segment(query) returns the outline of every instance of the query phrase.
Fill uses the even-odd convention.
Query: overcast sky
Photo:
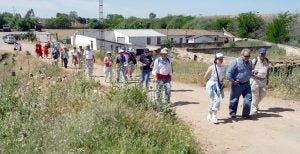
[[[191,15],[196,16],[203,15],[201,16],[222,15],[236,15],[240,13],[252,11],[264,14],[279,13],[289,11],[293,13],[300,13],[300,0],[142,0],[104,0],[104,18],[108,14],[121,14],[126,17],[132,16],[141,17],[148,17],[150,12],[154,12],[159,17],[163,17],[169,14],[176,15]],[[22,17],[31,8],[33,9],[37,17],[55,17],[57,12],[64,13],[68,13],[71,11],[76,11],[80,17],[98,18],[99,0],[0,0],[0,12],[21,13]]]

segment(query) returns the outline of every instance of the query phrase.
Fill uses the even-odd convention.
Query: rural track
[[[172,82],[172,88],[171,101],[176,111],[178,118],[184,121],[191,128],[204,153],[226,153],[230,154],[241,153],[247,153],[280,154],[284,153],[295,154],[300,152],[300,101],[286,100],[269,96],[266,97],[261,104],[259,113],[250,120],[245,120],[238,116],[237,120],[231,120],[228,114],[229,92],[225,90],[225,98],[221,100],[221,107],[218,115],[220,123],[218,124],[212,124],[206,120],[207,110],[209,103],[209,98],[204,88],[197,85]],[[109,85],[104,82],[103,71],[103,66],[96,64],[94,71],[95,79],[100,81],[101,85]],[[0,42],[0,52],[9,51],[13,52],[12,46]],[[23,52],[29,50],[33,54],[34,45],[29,43],[23,43]],[[242,99],[241,97],[237,115],[241,115],[241,109]]]

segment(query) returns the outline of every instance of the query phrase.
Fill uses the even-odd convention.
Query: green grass
[[[208,68],[211,64],[208,64],[203,62],[187,61],[183,61],[175,60],[173,63],[173,69],[175,73],[174,74],[172,77],[173,80],[182,82],[186,83],[190,83],[199,84],[203,86],[205,85],[205,81],[204,83],[203,77]]]
[[[177,119],[172,112],[159,111],[147,96],[145,92],[138,87],[122,87],[116,86],[112,88],[108,88],[100,86],[95,82],[87,79],[83,73],[71,74],[66,73],[52,65],[49,66],[37,61],[30,57],[31,65],[36,67],[30,70],[34,77],[28,77],[26,69],[17,72],[17,77],[10,77],[11,65],[0,67],[1,71],[0,88],[1,92],[0,103],[1,112],[0,129],[0,153],[200,153],[195,139],[192,134],[190,129]],[[50,80],[40,78],[40,74],[52,76]],[[62,81],[55,80],[65,75],[69,76]],[[19,57],[17,63],[27,61]],[[52,70],[56,73],[51,74]]]

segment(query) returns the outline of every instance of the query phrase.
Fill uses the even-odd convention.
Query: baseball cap
[[[266,48],[259,48],[258,51],[260,54],[265,54],[266,52]]]
[[[221,53],[217,53],[216,56],[216,58],[224,58],[224,55]]]
[[[107,51],[106,54],[111,54],[111,51]]]

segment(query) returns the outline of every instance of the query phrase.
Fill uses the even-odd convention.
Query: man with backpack
[[[254,58],[252,61],[252,75],[250,80],[252,95],[252,99],[251,112],[252,114],[256,114],[258,111],[258,106],[259,104],[265,96],[266,95],[268,78],[269,74],[269,61],[266,57],[266,48],[259,48],[258,51],[258,57]]]
[[[168,50],[167,48],[163,48],[160,53],[161,53],[161,57],[158,57],[154,62],[152,73],[155,76],[156,80],[156,93],[155,97],[156,101],[160,101],[161,86],[164,85],[165,87],[165,100],[166,102],[170,102],[171,90],[171,81],[172,69],[172,65],[170,60],[168,57]]]

